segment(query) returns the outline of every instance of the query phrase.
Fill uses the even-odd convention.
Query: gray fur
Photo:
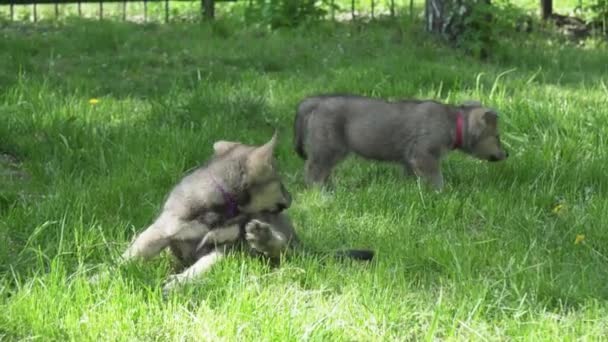
[[[158,217],[148,228],[138,235],[122,255],[121,263],[136,259],[150,259],[168,247],[185,268],[182,272],[171,276],[164,288],[165,293],[180,284],[188,282],[205,273],[235,248],[243,249],[253,255],[260,255],[275,261],[285,252],[299,247],[299,242],[292,224],[286,214],[280,212],[291,206],[291,195],[284,187],[274,163],[273,153],[276,142],[276,135],[264,146],[249,146],[237,142],[219,141],[214,144],[214,154],[209,162],[186,175],[170,192]],[[227,200],[226,193],[230,194],[238,204],[239,214],[229,218],[226,213]],[[374,253],[365,251],[354,251],[352,257],[360,259],[369,259]],[[348,250],[340,255],[350,255]]]
[[[496,112],[482,106],[479,102],[471,101],[459,106],[453,106],[430,100],[418,100],[388,101],[355,95],[320,95],[306,98],[299,103],[294,122],[294,149],[306,162],[305,171],[307,184],[323,184],[327,182],[334,167],[342,160],[352,153],[371,160],[402,163],[407,174],[414,174],[425,179],[437,189],[443,188],[443,178],[440,168],[440,161],[443,155],[450,150],[456,138],[456,118],[458,112],[462,113],[464,121],[463,130],[464,139],[463,144],[459,149],[463,152],[481,159],[494,161],[503,160],[509,155],[501,146],[498,132]]]
[[[186,175],[170,192],[157,219],[135,239],[122,255],[121,261],[125,262],[137,258],[148,259],[157,255],[166,247],[170,247],[175,256],[190,267],[183,272],[173,277],[168,284],[169,288],[178,283],[187,281],[210,268],[212,264],[222,259],[227,249],[220,246],[203,254],[213,254],[213,257],[203,258],[199,245],[208,233],[222,232],[227,230],[240,232],[243,225],[254,215],[265,212],[277,213],[291,205],[291,196],[281,182],[279,174],[274,165],[273,151],[276,144],[276,135],[269,142],[261,147],[228,142],[219,142],[214,145],[215,153],[207,165],[198,168]],[[226,199],[221,190],[232,195],[237,203],[239,213],[234,217],[226,217]],[[241,234],[216,234],[215,240],[228,239],[224,243],[233,243]]]

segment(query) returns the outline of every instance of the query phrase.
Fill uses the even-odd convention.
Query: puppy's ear
[[[495,110],[491,109],[486,109],[486,110],[483,116],[483,119],[487,126],[494,127],[494,128],[497,126],[498,114]]]
[[[254,177],[258,177],[268,173],[272,170],[273,159],[274,157],[274,152],[277,142],[277,135],[276,130],[273,136],[270,141],[265,144],[261,146],[256,148],[248,157],[247,162],[247,168],[250,176]]]
[[[474,108],[469,112],[468,117],[468,132],[471,137],[475,138],[479,137],[486,127],[486,122],[484,117],[486,112],[485,108]]]
[[[498,116],[497,112],[491,109],[485,108],[475,108],[470,111],[468,115],[468,126],[469,134],[473,137],[479,137],[485,129],[490,128],[496,128]]]
[[[214,154],[218,156],[224,154],[239,145],[239,143],[237,142],[233,142],[221,140],[216,142],[213,144]]]

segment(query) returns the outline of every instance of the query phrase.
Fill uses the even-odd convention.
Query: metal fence
[[[148,5],[151,3],[160,4],[164,4],[163,13],[165,22],[170,22],[170,2],[187,3],[200,3],[200,15],[204,18],[211,18],[215,17],[215,7],[216,3],[224,3],[245,2],[251,6],[252,0],[0,0],[0,9],[8,7],[10,20],[15,20],[15,10],[18,5],[21,9],[25,6],[30,6],[31,16],[34,22],[39,21],[39,9],[38,5],[54,5],[54,14],[57,19],[60,15],[59,5],[77,5],[77,10],[78,16],[83,17],[83,5],[89,6],[94,5],[98,5],[97,15],[99,19],[104,19],[104,4],[122,4],[122,16],[123,20],[127,20],[127,3],[136,3],[143,4],[143,20],[148,21]],[[395,15],[397,7],[409,7],[410,13],[413,11],[414,2],[418,3],[422,0],[352,0],[348,1],[332,0],[329,3],[329,12],[332,19],[353,19],[366,16],[373,18],[379,14]],[[338,1],[342,6],[337,6]],[[342,10],[337,11],[338,7]]]
[[[82,4],[98,4],[99,8],[98,15],[101,20],[104,16],[104,4],[115,3],[122,3],[123,11],[123,19],[126,19],[127,7],[127,3],[143,3],[144,18],[147,19],[148,13],[148,3],[164,3],[165,22],[169,22],[169,15],[170,1],[168,0],[0,0],[0,6],[8,6],[10,19],[15,21],[15,6],[32,5],[31,9],[34,21],[38,20],[38,5],[46,5],[50,4],[54,5],[55,11],[55,16],[59,18],[59,4],[76,4],[79,16],[83,15]],[[213,18],[215,14],[215,2],[235,2],[238,0],[200,0],[201,14],[206,17]],[[179,2],[195,2],[198,0],[170,0]]]

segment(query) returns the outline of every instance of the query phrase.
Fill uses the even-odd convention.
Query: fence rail
[[[122,8],[123,20],[127,19],[127,3],[136,3],[143,4],[144,19],[146,22],[148,15],[148,4],[153,3],[164,3],[164,16],[165,22],[169,22],[170,16],[170,2],[187,3],[193,3],[200,2],[200,12],[203,17],[210,19],[215,16],[215,3],[246,2],[250,4],[252,0],[0,0],[0,9],[9,7],[10,15],[10,20],[15,20],[15,6],[32,6],[31,10],[34,22],[38,21],[38,9],[37,5],[54,5],[55,13],[55,17],[59,17],[59,5],[77,4],[78,11],[78,15],[82,17],[82,5],[87,4],[98,4],[98,15],[99,19],[103,19],[104,15],[104,4],[123,4]],[[422,0],[351,0],[349,1],[339,1],[345,5],[343,13],[354,19],[358,13],[358,9],[365,8],[372,17],[377,13],[380,4],[383,3],[391,16],[394,16],[397,3],[404,7],[409,5],[410,12],[412,14],[414,3],[418,3]],[[335,19],[335,0],[330,1],[330,11],[332,19]]]
[[[126,18],[126,7],[127,3],[144,3],[144,17],[147,17],[147,3],[159,3],[164,2],[165,6],[164,10],[165,14],[165,22],[169,22],[169,0],[0,0],[0,8],[7,5],[10,9],[10,19],[14,21],[15,13],[15,6],[29,5],[33,5],[32,10],[34,22],[38,20],[38,10],[37,5],[55,5],[55,15],[59,17],[59,12],[58,5],[73,4],[78,4],[78,16],[82,16],[81,4],[99,4],[99,18],[103,19],[103,5],[113,3],[123,3],[123,18]],[[238,0],[171,0],[171,2],[195,2],[200,1],[201,7],[201,13],[206,17],[213,18],[215,14],[215,3],[220,2],[235,2]]]

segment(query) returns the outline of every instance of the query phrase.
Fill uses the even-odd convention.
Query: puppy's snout
[[[281,202],[277,203],[275,209],[272,211],[275,213],[279,213],[290,207],[291,202],[290,198],[289,200],[288,198],[286,202]]]
[[[287,209],[287,205],[283,203],[279,203],[278,205],[277,203],[277,211],[280,212],[286,209]]]
[[[283,185],[282,187],[282,190],[284,201],[278,205],[281,206],[282,206],[282,210],[285,209],[289,208],[291,205],[292,199],[291,195]]]
[[[488,160],[491,162],[495,162],[504,160],[504,159],[508,158],[509,154],[508,151],[504,150],[506,151],[493,155],[491,155]]]

